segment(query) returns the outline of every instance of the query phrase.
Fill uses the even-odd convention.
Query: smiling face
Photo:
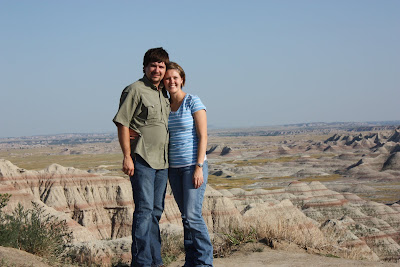
[[[164,77],[166,71],[166,67],[164,62],[150,62],[144,69],[145,74],[150,81],[156,86],[158,86]]]
[[[165,87],[170,94],[173,94],[177,92],[182,89],[183,80],[179,73],[176,69],[170,69],[166,71],[164,78],[164,83]]]

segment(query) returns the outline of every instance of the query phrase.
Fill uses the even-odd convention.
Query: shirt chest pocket
[[[141,118],[149,121],[154,120],[160,120],[161,114],[161,110],[160,103],[158,103],[154,101],[152,102],[145,98],[142,98],[142,107]]]
[[[170,107],[170,100],[168,98],[164,98],[165,103],[166,115],[168,116],[171,110]]]

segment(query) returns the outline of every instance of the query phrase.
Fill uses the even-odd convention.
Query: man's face
[[[150,81],[156,86],[158,86],[162,80],[165,74],[166,68],[165,63],[163,62],[151,62],[144,68],[145,74]]]

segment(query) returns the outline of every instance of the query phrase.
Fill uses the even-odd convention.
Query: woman
[[[206,108],[197,96],[188,94],[182,91],[185,81],[185,73],[181,67],[177,63],[171,62],[166,66],[166,73],[164,77],[164,84],[170,95],[171,112],[168,121],[168,125],[170,137],[169,142],[169,179],[173,194],[181,213],[184,228],[185,266],[212,266],[213,256],[213,249],[205,222],[202,216],[202,204],[208,176],[208,167],[206,159],[207,133],[207,127]]]

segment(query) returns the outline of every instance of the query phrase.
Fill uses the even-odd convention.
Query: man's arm
[[[134,172],[134,164],[131,156],[130,139],[130,135],[129,128],[119,123],[117,123],[118,131],[118,137],[121,148],[124,156],[123,163],[123,167],[122,169],[124,173],[130,176],[133,176]]]

